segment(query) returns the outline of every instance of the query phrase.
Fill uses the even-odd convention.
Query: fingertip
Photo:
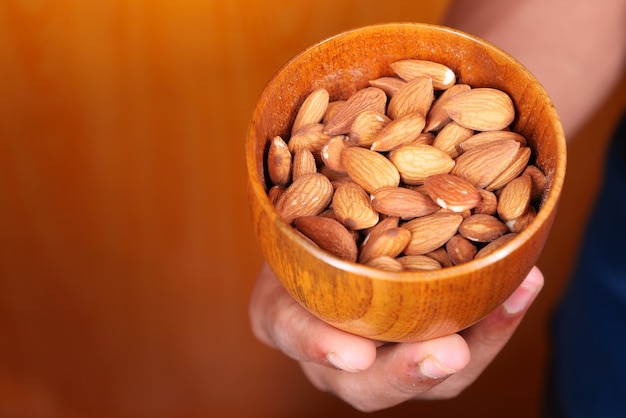
[[[543,287],[544,281],[543,275],[537,267],[533,267],[530,272],[522,283],[509,297],[504,303],[503,307],[507,314],[514,315],[521,313],[527,309]]]
[[[454,334],[441,338],[442,341],[438,344],[437,350],[434,354],[438,364],[439,364],[444,371],[447,371],[452,374],[465,368],[470,363],[470,350],[465,340],[459,334]]]
[[[350,372],[360,372],[368,369],[374,364],[376,357],[376,345],[374,341],[342,332],[338,331],[327,334],[326,339],[322,346],[322,350],[327,353],[326,359],[330,365],[338,369]]]
[[[470,363],[470,350],[465,340],[458,333],[416,344],[418,348],[415,353],[418,367],[418,372],[424,377],[428,379],[441,379],[456,373],[465,368]]]

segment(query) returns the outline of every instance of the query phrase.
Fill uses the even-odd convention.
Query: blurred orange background
[[[293,55],[313,43],[345,29],[378,22],[402,21],[439,22],[448,1],[386,1],[322,0],[312,3],[272,1],[56,0],[6,0],[0,3],[0,417],[342,417],[363,416],[332,396],[315,390],[292,361],[255,341],[249,329],[246,303],[262,260],[248,217],[243,148],[248,123],[256,100],[272,74]],[[568,179],[559,218],[541,262],[547,282],[544,292],[509,346],[476,384],[457,399],[443,402],[414,402],[367,416],[380,417],[403,416],[536,417],[545,363],[547,318],[567,275],[599,176],[598,166],[607,136],[626,95],[625,82],[572,146]]]

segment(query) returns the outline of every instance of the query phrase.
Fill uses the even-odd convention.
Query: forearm
[[[482,0],[453,0],[443,24],[480,37],[497,45],[515,57],[535,75],[550,95],[560,115],[568,139],[574,136],[581,126],[594,114],[623,74],[626,55],[626,0],[589,1],[585,0],[518,0],[512,1]]]

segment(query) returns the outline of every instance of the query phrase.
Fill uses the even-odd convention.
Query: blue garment
[[[608,150],[602,187],[589,222],[573,276],[568,284],[552,322],[551,386],[548,401],[555,409],[549,413],[551,417],[583,418],[599,418],[626,417],[626,114]]]

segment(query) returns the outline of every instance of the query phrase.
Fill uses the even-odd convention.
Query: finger
[[[349,373],[320,367],[314,364],[303,364],[302,368],[309,379],[319,389],[332,392],[345,401],[360,410],[370,412],[394,406],[414,398],[430,398],[429,391],[443,381],[450,375],[462,369],[468,364],[470,357],[469,348],[464,339],[456,334],[422,342],[385,345],[379,348],[376,363],[368,369],[359,373]]]
[[[364,370],[370,367],[376,359],[376,345],[374,341],[341,331],[321,321],[306,310],[288,294],[266,264],[261,271],[251,298],[250,309],[250,320],[254,334],[261,341],[270,346],[278,349],[297,361],[315,363],[352,372]]]
[[[446,380],[443,384],[434,389],[432,393],[434,397],[443,398],[455,396],[472,383],[485,369],[493,360],[507,343],[519,325],[528,309],[543,287],[544,281],[543,275],[538,268],[534,267],[522,283],[508,299],[497,309],[480,322],[460,334],[467,340],[471,353],[471,362],[465,369]]]

